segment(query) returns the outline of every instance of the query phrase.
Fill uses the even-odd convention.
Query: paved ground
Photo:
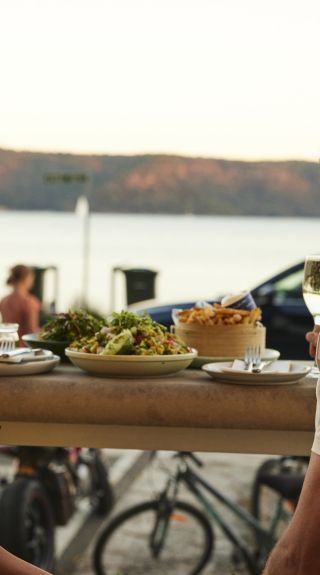
[[[219,488],[237,502],[248,507],[251,483],[257,466],[266,458],[265,456],[251,455],[209,454],[201,454],[205,466],[202,473]],[[161,452],[152,465],[147,467],[116,506],[115,513],[128,506],[152,497],[163,485],[166,477],[165,468],[173,469],[172,457],[166,452]],[[216,528],[216,545],[215,560],[202,575],[208,575],[213,572],[219,575],[230,575],[238,573],[245,573],[246,571],[240,568],[235,569],[231,560],[231,548],[229,543]],[[79,554],[75,562],[74,575],[92,575],[93,571],[91,564],[92,544],[83,554]],[[240,532],[249,542],[250,534],[240,525]],[[190,499],[189,494],[181,493],[184,499]],[[239,523],[232,517],[232,525],[235,526]],[[144,575],[151,575],[150,570]],[[229,515],[223,511],[225,517]],[[125,547],[122,553],[126,553]]]

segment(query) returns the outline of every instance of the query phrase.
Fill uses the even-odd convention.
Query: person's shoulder
[[[1,297],[0,304],[3,303],[7,302],[9,299],[11,294],[7,295],[2,298]]]
[[[2,298],[0,302],[0,305],[4,305],[4,306],[9,304],[9,305],[16,301],[16,298],[14,293],[10,293]]]
[[[32,294],[28,294],[25,299],[28,306],[33,308],[34,309],[40,310],[41,306],[41,302],[37,297]]]

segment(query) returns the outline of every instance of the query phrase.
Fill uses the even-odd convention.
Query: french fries
[[[195,323],[206,326],[210,326],[245,325],[255,325],[261,318],[261,309],[257,308],[252,310],[244,310],[240,309],[226,308],[218,304],[214,304],[211,308],[199,308],[195,307],[187,310],[181,310],[178,314],[178,318],[181,323],[190,324]]]

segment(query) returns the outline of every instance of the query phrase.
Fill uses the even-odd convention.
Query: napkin
[[[275,361],[267,366],[262,370],[261,374],[268,373],[278,374],[281,373],[287,373],[291,371],[291,361]],[[224,373],[238,373],[251,375],[249,374],[252,373],[245,369],[245,362],[242,360],[235,360],[230,367],[221,367],[220,371]],[[258,374],[252,374],[255,375],[260,375]]]
[[[44,360],[53,358],[53,353],[48,350],[37,351],[35,354],[31,349],[29,353],[25,353],[6,358],[0,356],[0,362],[8,364],[12,363],[13,364],[17,364],[29,362],[43,361]]]

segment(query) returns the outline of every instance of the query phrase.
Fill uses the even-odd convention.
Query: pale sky
[[[320,0],[0,0],[0,147],[20,149],[119,154],[150,153],[171,153],[245,159],[267,159],[300,158],[317,160],[320,153],[320,79],[319,66],[320,44]]]

